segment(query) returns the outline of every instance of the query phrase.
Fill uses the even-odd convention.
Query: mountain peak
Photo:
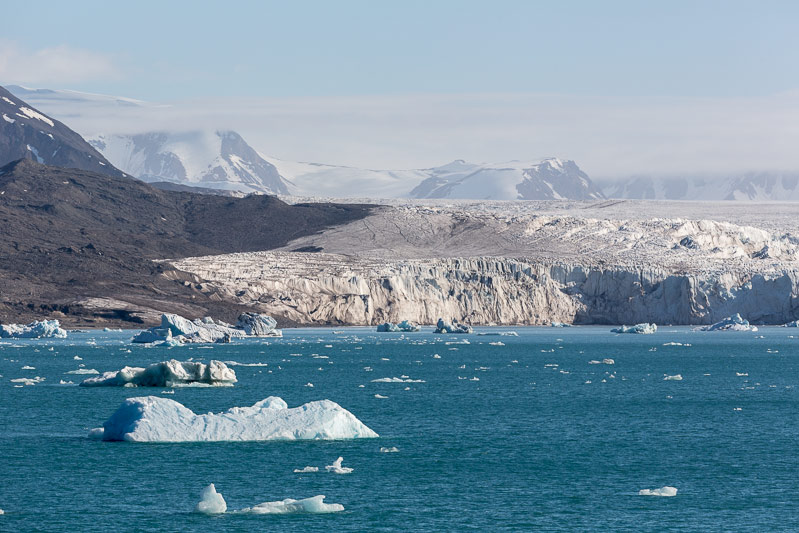
[[[48,165],[94,171],[117,177],[126,177],[124,173],[116,168],[109,162],[77,133],[58,121],[48,116],[4,88],[0,86],[0,165],[21,159],[33,160]]]

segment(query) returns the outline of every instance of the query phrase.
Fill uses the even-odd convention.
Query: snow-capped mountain
[[[533,162],[514,161],[497,164],[473,164],[458,160],[444,166],[429,170],[430,175],[410,192],[410,196],[416,198],[448,198],[500,200],[558,200],[562,199],[583,200],[604,198],[602,192],[593,184],[588,176],[572,161],[565,161],[555,158],[548,158],[541,161]]]
[[[261,157],[238,133],[231,131],[206,131],[197,130],[185,132],[153,132],[130,135],[99,135],[89,139],[90,143],[101,152],[114,164],[132,175],[149,182],[166,181],[187,185],[201,186],[205,188],[275,194],[288,194],[290,185],[272,164]]]
[[[608,198],[643,199],[726,201],[799,201],[799,173],[760,172],[743,174],[738,176],[686,177],[664,177],[638,176],[616,181],[599,183]]]
[[[49,165],[93,171],[122,178],[125,174],[114,166],[90,145],[77,133],[62,123],[52,118],[0,86],[0,166],[19,159],[28,159]]]

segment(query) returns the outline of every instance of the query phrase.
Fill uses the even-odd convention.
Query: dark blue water
[[[799,337],[799,330],[767,327],[757,333],[702,333],[683,328],[662,328],[655,336],[613,335],[605,328],[580,328],[515,328],[520,337],[377,334],[364,328],[287,330],[284,338],[211,347],[151,348],[127,344],[132,332],[73,334],[64,341],[21,341],[0,343],[0,509],[0,531],[469,531],[647,531],[799,531],[799,437]],[[60,379],[78,382],[84,376],[64,374],[81,364],[104,372],[172,358],[268,363],[266,367],[235,367],[240,382],[234,388],[178,389],[169,397],[198,412],[218,411],[277,395],[291,406],[326,398],[336,401],[381,435],[380,439],[328,442],[141,444],[100,442],[86,438],[89,428],[100,426],[125,397],[161,393],[161,389],[84,388],[58,385]],[[344,504],[345,512],[326,515],[227,515],[211,517],[191,513],[202,488],[212,481],[233,510],[269,501],[326,494],[328,503]],[[349,475],[292,473],[294,468],[329,465],[339,456],[355,471]],[[639,489],[677,486],[676,498],[638,496]],[[15,389],[11,378],[45,376],[44,383]],[[373,379],[403,375],[426,383],[371,383]],[[379,448],[393,445],[400,453],[381,453]],[[683,381],[663,381],[663,376],[678,374]],[[609,357],[615,365],[588,364]],[[467,338],[471,344],[445,344]],[[672,341],[692,346],[663,346]]]

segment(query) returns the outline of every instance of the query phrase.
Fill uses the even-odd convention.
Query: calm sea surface
[[[0,507],[0,531],[491,531],[798,531],[799,522],[799,329],[763,328],[757,333],[694,331],[663,326],[655,335],[613,335],[606,326],[567,328],[478,328],[479,332],[517,331],[520,336],[378,334],[367,328],[285,330],[283,339],[249,340],[228,345],[151,348],[128,343],[133,331],[74,333],[66,340],[6,341],[0,343]],[[200,413],[250,405],[270,395],[283,397],[290,407],[321,398],[338,402],[379,434],[381,438],[349,441],[153,444],[113,443],[87,439],[89,429],[101,426],[127,396],[160,395],[163,389],[89,388],[58,384],[62,380],[79,383],[84,376],[67,373],[80,368],[108,371],[171,359],[265,363],[269,366],[234,366],[239,381],[234,388],[177,388],[169,397]],[[323,515],[226,515],[211,517],[191,513],[203,487],[212,481],[233,510],[268,501],[326,495],[326,502],[343,504],[345,512]],[[677,486],[677,497],[638,496],[638,490]],[[324,471],[339,455],[354,473],[338,476]],[[43,383],[16,388],[11,379],[44,376]],[[373,379],[403,376],[423,383],[375,383]],[[294,468],[320,466],[321,473],[295,474]],[[397,447],[398,453],[381,453],[380,447]],[[589,364],[611,357],[616,364]],[[679,374],[683,380],[663,380]]]

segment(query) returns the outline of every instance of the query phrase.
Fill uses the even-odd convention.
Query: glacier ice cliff
[[[174,359],[152,364],[145,368],[127,366],[118,371],[106,372],[101,375],[84,380],[80,385],[86,387],[109,386],[132,387],[138,386],[161,387],[190,386],[231,386],[237,381],[235,371],[231,369],[223,362],[212,360],[207,364],[193,361],[181,362]]]
[[[210,297],[234,302],[255,311],[305,324],[330,325],[375,325],[404,320],[433,325],[443,316],[468,325],[631,324],[711,324],[737,313],[753,323],[782,324],[799,318],[799,231],[795,210],[778,206],[766,212],[708,204],[693,204],[611,201],[590,203],[454,203],[445,205],[410,204],[381,208],[365,219],[296,240],[279,250],[186,258],[171,262],[175,267],[197,277]],[[294,251],[301,249],[322,250],[312,253]]]
[[[345,409],[330,400],[313,401],[295,408],[289,408],[281,398],[269,397],[249,407],[234,407],[224,412],[198,415],[174,400],[152,396],[127,398],[101,428],[93,429],[89,436],[107,441],[156,442],[264,441],[271,440],[301,440],[374,438],[379,436]]]

